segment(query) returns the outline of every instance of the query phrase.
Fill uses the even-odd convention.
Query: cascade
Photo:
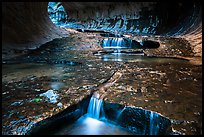
[[[126,44],[123,38],[106,38],[108,39],[104,39],[102,45],[103,48],[127,48],[125,46]]]
[[[105,116],[104,117],[103,106],[103,100],[98,98],[94,96],[92,96],[90,100],[87,112],[88,116],[89,116],[96,119],[104,118]]]
[[[118,113],[117,117],[117,121],[118,120],[123,112],[126,108],[126,106]]]
[[[158,130],[159,126],[156,121],[157,121],[158,114],[155,113],[151,111],[150,114],[150,119],[149,132],[150,135],[157,135],[158,134]]]

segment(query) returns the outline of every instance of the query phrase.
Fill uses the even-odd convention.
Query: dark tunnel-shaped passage
[[[52,7],[50,3],[37,2],[35,3],[11,3],[7,2],[2,4],[2,13],[3,17],[2,24],[2,49],[7,53],[9,49],[16,48],[22,49],[35,48],[55,38],[63,37],[66,32],[53,24],[49,17],[54,18],[57,14],[60,16],[57,11],[62,11],[62,14],[66,12],[69,16],[63,15],[61,16],[59,20],[67,18],[64,25],[68,28],[82,28],[85,30],[114,31],[125,33],[139,34],[143,35],[152,34],[150,35],[178,36],[182,36],[194,46],[201,46],[202,16],[202,7],[200,2],[139,2],[115,3],[111,2],[105,3],[101,2],[95,3],[87,2],[89,3],[79,2],[63,2],[57,6],[55,11]],[[199,52],[198,55],[202,55]]]
[[[155,127],[149,125],[158,125],[158,115],[149,111],[145,111],[133,108],[128,106],[140,107],[160,113],[170,118],[173,125],[174,130],[189,135],[202,134],[202,96],[202,15],[202,6],[201,2],[189,2],[184,2],[83,2],[68,2],[54,3],[55,7],[46,2],[2,2],[2,134],[9,135],[23,134],[29,130],[35,123],[52,116],[64,110],[68,107],[78,102],[93,91],[97,91],[101,92],[104,99],[104,111],[108,119],[112,120],[126,128],[135,129],[134,125],[149,134],[164,133]],[[66,125],[69,120],[74,121],[85,114],[87,106],[87,105],[77,109],[73,108],[69,111],[64,111],[65,119],[60,118],[50,122],[50,125],[55,129],[63,123]],[[53,93],[57,101],[51,102],[49,97],[46,97],[47,93]],[[128,107],[118,107],[115,105],[106,103],[109,101],[125,105]],[[118,76],[112,74],[117,71]],[[40,126],[48,128],[46,124]],[[49,133],[53,129],[44,131]]]

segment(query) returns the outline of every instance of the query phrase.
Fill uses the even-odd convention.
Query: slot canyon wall
[[[172,123],[172,127],[181,134],[202,134],[202,42],[202,3],[197,1],[187,2],[78,2],[61,2],[68,15],[67,22],[78,24],[74,29],[59,27],[54,24],[49,17],[48,8],[48,2],[2,2],[2,82],[2,134],[25,134],[35,123],[52,116],[72,105],[78,102],[94,91],[99,91],[104,101],[121,104],[127,106],[133,106],[140,107],[160,113],[170,118]],[[117,43],[125,40],[131,44],[152,41],[160,44],[158,48],[147,48],[142,44],[143,48],[105,52],[103,48],[103,42],[112,41],[119,38],[113,43]],[[54,97],[54,102],[49,98],[45,96],[49,93]],[[109,34],[114,35],[109,38]]]
[[[124,33],[128,33],[136,35],[154,35],[184,38],[186,40],[190,43],[194,52],[194,56],[202,56],[202,9],[201,2],[196,1],[196,2],[150,2],[120,2],[116,3],[112,2],[62,2],[63,5],[68,15],[68,21],[72,21],[79,22],[85,29],[97,29]],[[68,36],[69,32],[62,28],[57,27],[50,21],[47,9],[48,2],[2,2],[2,43],[3,57],[10,56],[13,54],[11,49],[24,49],[35,48],[55,38]]]

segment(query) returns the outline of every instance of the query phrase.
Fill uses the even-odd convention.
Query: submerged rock
[[[63,105],[60,101],[57,105],[58,107],[62,107]]]
[[[142,43],[142,48],[149,49],[159,48],[160,46],[159,42],[148,40],[144,40]]]
[[[113,121],[117,122],[117,124],[134,132],[137,134],[144,135],[162,135],[169,134],[168,131],[171,126],[171,120],[155,112],[147,110],[141,108],[133,107],[126,106],[114,103],[112,103],[104,102],[104,111],[106,115],[106,118],[110,119]]]

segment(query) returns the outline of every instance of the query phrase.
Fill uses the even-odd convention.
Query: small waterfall
[[[158,133],[159,126],[157,122],[158,114],[155,113],[151,111],[150,114],[150,119],[149,132],[150,135],[157,135]]]
[[[120,117],[123,112],[126,108],[126,106],[118,113],[117,118],[118,121]]]
[[[123,38],[106,38],[108,39],[104,39],[102,43],[102,47],[105,48],[127,48],[125,46],[125,42]]]
[[[101,117],[104,118],[103,106],[103,102],[102,99],[97,98],[93,96],[92,96],[90,100],[87,113],[88,113],[88,117],[89,116],[96,119],[100,119]]]
[[[123,42],[123,38],[117,38],[117,46],[122,47]]]
[[[159,47],[159,43],[157,42],[153,42],[149,40],[147,42],[147,40],[143,42],[143,47],[138,41],[129,39],[127,38],[117,37],[115,38],[109,38],[103,39],[102,43],[102,47],[105,48],[113,48],[122,49],[120,48],[131,49],[131,48],[134,49],[151,48],[157,48]]]
[[[111,39],[104,39],[102,45],[102,47],[107,47],[111,45],[110,41],[111,43]]]

